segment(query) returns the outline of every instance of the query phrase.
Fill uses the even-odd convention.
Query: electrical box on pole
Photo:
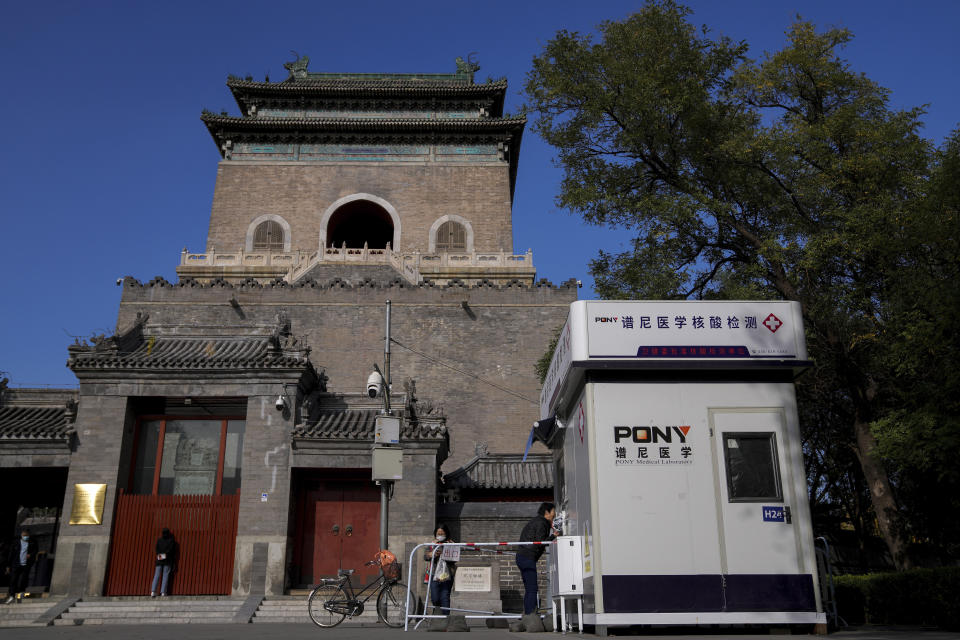
[[[402,449],[398,448],[384,447],[375,447],[372,451],[372,479],[376,481],[390,481],[402,479]]]
[[[400,430],[400,418],[395,416],[381,415],[377,415],[375,421],[375,444],[399,444]]]

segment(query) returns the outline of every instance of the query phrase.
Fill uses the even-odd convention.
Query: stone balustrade
[[[234,252],[218,252],[214,250],[203,253],[191,253],[184,249],[181,254],[180,266],[246,267],[262,267],[269,266],[291,268],[303,262],[309,252],[299,251],[286,253],[266,251],[246,252],[242,250]]]
[[[497,274],[534,274],[532,251],[518,255],[505,252],[475,252],[406,253],[394,252],[389,245],[385,248],[367,248],[331,247],[312,252],[300,250],[292,252],[246,251],[191,253],[184,249],[181,255],[180,267],[195,268],[213,267],[237,269],[242,267],[285,269],[284,280],[295,282],[317,264],[385,265],[390,265],[408,281],[415,284],[423,282],[424,278],[446,280],[453,278],[480,279],[490,276],[495,278]]]

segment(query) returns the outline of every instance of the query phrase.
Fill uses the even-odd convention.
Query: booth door
[[[815,606],[813,599],[812,568],[804,566],[797,509],[797,499],[806,499],[805,491],[798,496],[797,482],[804,488],[803,465],[799,458],[799,440],[791,438],[786,430],[783,412],[779,409],[715,410],[711,411],[716,470],[719,481],[716,488],[721,517],[721,559],[725,581],[725,597],[728,610],[805,610]]]
[[[327,481],[309,493],[308,500],[313,503],[312,582],[323,576],[336,576],[339,569],[356,569],[352,580],[355,585],[363,585],[378,574],[377,568],[363,566],[378,552],[379,536],[379,489],[370,482],[347,482]]]

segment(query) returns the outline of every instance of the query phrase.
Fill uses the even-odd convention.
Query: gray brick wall
[[[207,246],[223,251],[235,251],[244,246],[247,229],[252,221],[263,214],[279,215],[291,226],[292,249],[317,250],[323,215],[327,208],[342,197],[364,192],[386,200],[395,208],[402,221],[401,244],[393,250],[408,252],[428,250],[430,226],[443,215],[456,214],[470,221],[475,235],[475,248],[479,251],[513,251],[509,170],[506,163],[458,165],[422,164],[293,164],[252,163],[223,161],[218,168]]]
[[[442,468],[446,474],[472,459],[476,442],[487,441],[490,453],[516,453],[523,450],[530,425],[537,417],[540,386],[533,368],[554,330],[566,320],[569,303],[576,299],[576,286],[442,287],[418,286],[219,286],[136,285],[126,281],[117,324],[122,328],[130,325],[138,312],[150,313],[149,332],[182,330],[242,334],[271,328],[281,310],[290,317],[293,333],[312,347],[311,361],[327,373],[331,392],[361,392],[374,363],[382,363],[386,299],[392,300],[392,335],[396,340],[426,357],[396,345],[392,348],[392,371],[395,393],[402,393],[404,379],[415,378],[419,397],[443,405],[451,438],[451,455]],[[237,299],[239,310],[230,305],[231,297]]]

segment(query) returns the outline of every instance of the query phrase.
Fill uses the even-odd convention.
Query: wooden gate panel
[[[179,595],[227,595],[231,593],[239,500],[240,496],[125,495],[121,492],[117,498],[109,565],[104,595],[141,595],[149,593],[155,565],[155,544],[163,527],[170,529],[178,543],[177,565],[171,575],[170,592]]]

